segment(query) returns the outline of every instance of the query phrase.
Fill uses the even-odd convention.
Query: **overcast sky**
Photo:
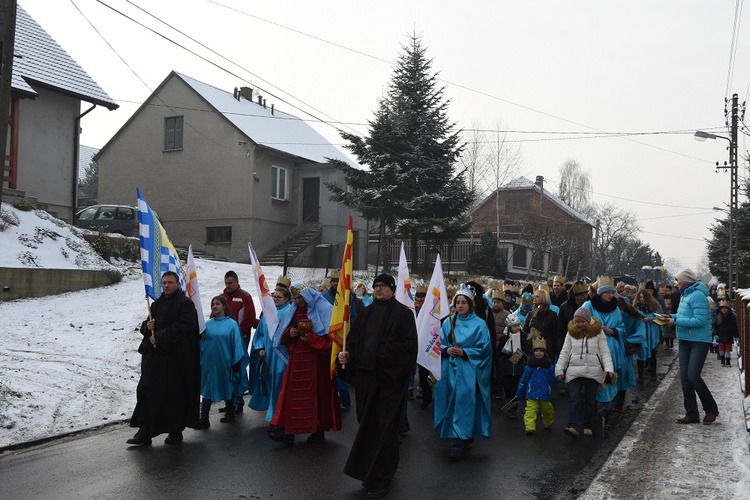
[[[638,236],[663,255],[695,268],[704,253],[708,227],[717,216],[711,207],[724,207],[729,201],[729,174],[715,173],[715,162],[727,160],[726,140],[698,142],[691,137],[697,128],[725,135],[724,99],[737,92],[742,103],[750,90],[750,27],[741,18],[735,30],[735,2],[729,0],[531,1],[400,1],[358,2],[329,0],[268,2],[230,0],[18,0],[25,8],[121,107],[116,112],[98,108],[83,119],[82,144],[101,148],[173,69],[227,91],[244,84],[260,89],[270,106],[307,119],[311,116],[344,123],[345,130],[363,133],[390,78],[393,63],[412,32],[420,35],[451,100],[449,114],[464,129],[479,124],[493,130],[500,122],[510,141],[518,141],[523,156],[522,173],[531,179],[542,174],[553,185],[559,180],[559,167],[568,159],[577,160],[591,175],[596,203],[614,201],[638,214],[643,230]],[[110,9],[107,4],[212,61],[208,63]],[[558,132],[659,133],[624,137],[587,138]],[[314,126],[335,145],[342,143],[333,126],[318,123]],[[162,24],[162,20],[221,55],[217,55]],[[736,30],[735,64],[730,66],[733,34]],[[740,155],[748,149],[743,135],[739,142]]]

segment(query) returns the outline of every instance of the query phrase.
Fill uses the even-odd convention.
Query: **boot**
[[[726,356],[726,361],[725,366],[727,367],[731,367],[730,358],[729,356]]]
[[[206,429],[210,427],[209,415],[211,402],[210,400],[203,400],[201,404],[201,408],[200,419],[198,425],[195,429]]]
[[[722,366],[725,366],[726,364],[726,357],[724,356],[720,356],[720,358]]]
[[[720,360],[722,359],[722,355],[720,354],[721,353],[717,354],[717,359]]]
[[[220,420],[221,423],[225,423],[232,422],[235,420],[235,407],[231,402],[227,404],[225,414]]]
[[[637,360],[637,378],[636,380],[637,384],[643,384],[644,380],[644,362],[639,360],[638,362]]]
[[[603,429],[608,431],[611,427],[610,420],[611,414],[611,410],[605,410],[607,409],[603,410]]]

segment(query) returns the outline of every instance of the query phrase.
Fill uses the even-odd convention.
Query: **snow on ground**
[[[118,263],[124,277],[120,284],[45,297],[0,302],[0,331],[3,335],[0,351],[0,447],[103,424],[109,421],[129,418],[135,403],[135,391],[140,369],[140,355],[136,352],[141,337],[138,329],[148,313],[139,263]],[[85,268],[90,269],[109,267],[80,236],[80,231],[40,211],[22,212],[4,204],[2,208],[18,223],[0,232],[0,262],[7,267]],[[256,297],[251,265],[210,261],[199,259],[196,264],[204,311],[209,311],[210,298],[222,291],[224,273],[231,268],[237,272],[242,286]],[[264,270],[270,282],[274,282],[281,271],[279,267]]]

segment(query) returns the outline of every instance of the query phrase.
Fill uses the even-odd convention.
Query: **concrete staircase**
[[[264,266],[282,266],[284,263],[284,258],[285,252],[288,252],[289,264],[309,246],[314,241],[319,237],[321,230],[318,223],[303,223],[290,232],[285,238],[274,247],[263,255],[260,259]]]

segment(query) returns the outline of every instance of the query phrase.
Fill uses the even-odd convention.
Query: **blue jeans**
[[[684,400],[685,414],[688,418],[696,419],[700,418],[696,397],[700,398],[703,409],[706,413],[719,414],[718,407],[709,389],[701,377],[701,372],[711,344],[702,342],[679,340],[679,349],[680,377]]]
[[[574,428],[580,433],[584,428],[593,429],[593,425],[596,415],[596,396],[599,386],[598,380],[582,377],[578,377],[568,382],[567,387],[569,398],[570,411],[569,420],[569,426]]]
[[[342,379],[336,375],[334,378],[337,389],[339,393],[340,402],[342,406],[347,407],[351,407],[351,398],[348,384]]]

